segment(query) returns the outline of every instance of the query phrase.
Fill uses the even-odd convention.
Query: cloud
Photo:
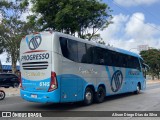
[[[128,21],[129,17],[130,16],[126,16],[122,14],[118,14],[120,15],[116,15],[114,16],[112,21],[115,22],[113,24],[109,25],[109,26],[106,30],[99,32],[101,33],[101,37],[105,39],[103,40],[108,40],[106,41],[113,39],[117,39],[118,36],[119,38],[119,32],[123,34],[124,30],[125,29],[120,29],[123,28],[126,22]]]
[[[133,6],[146,5],[151,5],[156,3],[160,1],[158,0],[114,0],[115,2],[123,6],[128,7]]]
[[[129,37],[133,37],[137,39],[150,39],[155,35],[159,33],[160,32],[156,29],[154,29],[158,27],[157,26],[153,24],[149,23],[145,23],[145,17],[143,13],[134,13],[130,18],[127,24],[126,25],[125,29],[126,35],[131,36]]]
[[[130,16],[121,14],[115,15],[113,20],[114,24],[109,25],[109,27],[105,30],[100,32],[101,36],[107,45],[108,44],[115,46],[113,47],[123,48],[121,49],[131,50],[137,53],[138,53],[138,49],[137,51],[139,45],[149,45],[149,47],[152,47],[160,49],[160,31],[159,33],[160,28],[160,25],[158,25],[151,23],[147,23],[145,19],[145,17],[143,13],[134,13],[134,14]],[[154,28],[158,28],[156,29]]]

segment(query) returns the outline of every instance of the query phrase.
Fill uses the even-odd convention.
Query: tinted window
[[[78,60],[77,47],[77,41],[72,40],[65,38],[61,37],[60,39],[60,43],[63,56],[73,61],[77,61]]]
[[[68,54],[67,43],[67,38],[62,38],[61,36],[60,41],[60,43],[63,56],[67,58],[68,58]]]
[[[84,43],[78,42],[78,62],[83,63],[87,63],[87,59],[86,50],[86,44]]]
[[[122,54],[121,53],[122,59],[122,60],[121,64],[122,62],[121,66],[124,67],[128,67],[128,55]]]
[[[132,68],[140,70],[140,66],[139,61],[137,57],[135,57],[120,53],[106,49],[98,47],[84,43],[83,43],[73,40],[61,37],[60,39],[60,43],[63,56],[71,60],[76,62],[92,64],[103,65],[112,66],[121,67]]]
[[[78,48],[77,45],[77,41],[72,40],[68,40],[67,49],[68,47],[68,57],[69,59],[77,62],[78,60],[78,50],[77,52]]]
[[[117,55],[119,54],[117,53],[116,52],[105,49],[103,49],[104,60],[104,64],[110,66],[118,66],[119,55],[118,57]]]
[[[117,61],[118,57],[116,52],[112,51],[111,50],[110,54],[112,62],[111,65],[113,66],[117,66]]]
[[[105,49],[103,53],[104,57],[104,64],[110,66],[112,65],[112,61],[110,51],[106,49]]]
[[[122,67],[123,63],[123,60],[120,53],[115,52],[113,55],[114,63],[114,65],[118,67]],[[115,60],[114,58],[115,56]]]
[[[104,65],[104,52],[105,52],[103,48],[95,47],[93,49],[93,63],[95,64]]]
[[[86,44],[86,57],[87,61],[86,59],[87,63],[93,63],[93,46],[88,44]]]
[[[134,57],[134,61],[133,59],[134,64],[133,62],[134,68],[135,68],[139,70],[140,70],[140,66],[138,58]]]

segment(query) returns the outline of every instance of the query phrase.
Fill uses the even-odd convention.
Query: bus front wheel
[[[97,91],[95,95],[95,102],[100,103],[102,103],[104,101],[106,93],[104,88],[100,86]]]
[[[87,87],[85,91],[84,98],[84,105],[88,105],[92,104],[93,100],[93,90],[89,87]]]

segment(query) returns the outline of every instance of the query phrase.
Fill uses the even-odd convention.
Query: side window
[[[103,55],[104,50],[103,49],[98,47],[94,47],[93,50],[93,63],[96,64],[100,65],[104,65],[104,53]]]
[[[144,62],[141,58],[140,61],[140,63],[142,68],[141,69],[142,73],[143,71],[143,75],[146,79],[146,74],[147,68],[145,67]]]
[[[113,60],[112,58],[113,64],[113,66],[119,67],[119,53],[115,52],[112,52],[112,56]]]
[[[105,49],[104,56],[104,64],[109,66],[113,65],[112,64],[111,52],[109,50]]]
[[[77,41],[76,41],[69,39],[61,37],[60,38],[60,43],[63,56],[73,61],[77,61],[76,62],[78,61],[77,46]]]
[[[120,53],[116,53],[116,57],[115,61],[116,59],[115,63],[117,67],[121,67],[122,66],[121,62],[122,64],[121,60],[122,62],[122,58]]]
[[[138,58],[134,57],[135,58],[134,65],[135,63],[135,68],[141,71],[139,62]]]
[[[128,60],[127,65],[128,68],[133,68],[133,57],[132,56],[128,56]]]
[[[123,54],[119,53],[118,60],[118,67],[122,67],[125,66],[123,59]]]
[[[141,67],[141,71],[145,71],[145,67],[144,62],[141,58],[140,61]]]
[[[78,62],[83,63],[87,63],[87,59],[86,50],[86,44],[84,43],[78,42]]]
[[[67,46],[68,50],[68,58],[73,61],[77,62],[78,60],[78,54],[77,47],[78,49],[77,45],[77,41],[71,40],[69,38]]]
[[[122,67],[126,67],[127,69],[128,60],[127,55],[122,54]]]
[[[87,63],[93,63],[93,46],[88,44],[86,44],[86,53],[87,59]]]
[[[129,56],[127,56],[127,66],[125,67],[132,68],[140,70],[140,66],[139,61],[137,57]]]
[[[116,56],[115,52],[111,51],[110,52],[111,64],[110,62],[111,66],[116,66],[116,58],[115,60]]]
[[[64,38],[60,37],[60,43],[62,54],[64,57],[68,58],[68,54],[67,43],[67,38]]]

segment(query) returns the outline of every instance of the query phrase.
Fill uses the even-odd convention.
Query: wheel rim
[[[86,91],[86,97],[87,101],[91,101],[92,97],[92,93],[88,91],[87,93]]]
[[[16,83],[14,83],[14,87],[17,88],[18,86],[18,84]]]
[[[3,99],[4,97],[4,93],[2,92],[0,92],[0,99]]]

